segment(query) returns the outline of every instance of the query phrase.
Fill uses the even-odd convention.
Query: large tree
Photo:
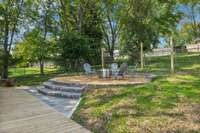
[[[112,60],[114,59],[114,51],[118,42],[118,39],[120,35],[121,27],[122,29],[122,24],[120,22],[121,14],[122,16],[123,3],[121,0],[103,0],[101,4],[102,10],[102,15],[104,22],[103,24],[102,22],[102,27],[104,43],[106,44],[106,47]],[[124,13],[123,15],[125,15]]]
[[[81,11],[82,9],[81,17],[80,17],[82,22],[81,23],[80,31],[78,31],[82,36],[88,38],[88,44],[91,50],[89,54],[91,55],[87,58],[86,62],[89,62],[93,64],[99,64],[100,62],[100,55],[102,44],[102,33],[101,26],[102,22],[100,6],[100,2],[97,0],[92,1],[88,0],[83,0],[81,3]]]
[[[150,49],[158,44],[159,40],[160,37],[171,33],[173,29],[176,29],[176,24],[178,21],[178,13],[176,13],[176,1],[172,0],[173,1],[148,0],[128,0],[126,7],[124,12],[128,12],[128,13],[125,18],[124,16],[122,19],[123,25],[124,23],[123,30],[123,35],[121,39],[121,41],[124,45],[125,51],[131,56],[135,59],[136,59],[140,56],[138,56],[141,45],[142,43],[143,45],[143,49],[146,50]]]
[[[102,45],[102,39],[103,37],[101,28],[102,20],[101,15],[100,4],[99,0],[92,0],[94,1],[88,0],[76,0],[72,1],[68,0],[60,0],[58,4],[59,21],[61,29],[60,30],[60,37],[59,44],[63,43],[64,44],[72,44],[73,46],[72,40],[76,40],[78,38],[86,38],[88,42],[87,44],[89,49],[92,49],[86,52],[88,52],[88,58],[84,58],[84,61],[89,63],[96,64],[100,63],[98,59],[100,59],[100,52]],[[78,45],[78,43],[83,44],[79,41],[75,41],[74,43]],[[72,49],[69,47],[65,47],[64,49],[68,52],[67,48]],[[69,38],[66,36],[69,35]],[[66,42],[66,41],[70,41],[71,42]],[[70,38],[74,37],[74,39]],[[65,40],[65,42],[61,41]],[[77,37],[74,36],[77,35]],[[67,57],[70,58],[70,56]]]
[[[26,7],[26,13],[27,21],[36,29],[37,29],[38,34],[39,35],[34,37],[38,37],[39,42],[35,44],[39,45],[41,45],[37,47],[40,47],[37,52],[41,53],[40,54],[40,58],[37,59],[39,59],[40,69],[41,74],[44,74],[44,64],[45,58],[42,58],[46,56],[44,51],[42,50],[45,49],[49,49],[47,48],[51,46],[46,45],[49,44],[48,41],[49,37],[50,39],[51,37],[56,30],[56,15],[57,15],[55,10],[56,8],[56,4],[54,0],[37,0],[33,1],[29,1],[29,2]],[[42,41],[41,39],[42,36]],[[33,32],[35,32],[34,30]],[[43,54],[45,55],[42,55]]]
[[[40,63],[41,65],[41,61],[43,62],[50,59],[53,54],[54,42],[53,44],[52,40],[50,41],[44,40],[43,35],[43,34],[39,29],[35,29],[25,35],[24,39],[19,43],[18,43],[16,47],[15,46],[14,56],[21,59],[24,65],[29,65],[33,63]],[[40,70],[40,73],[43,74],[43,70]]]
[[[24,1],[22,0],[1,0],[0,7],[0,20],[1,26],[0,42],[3,42],[4,55],[3,58],[3,68],[2,77],[3,79],[7,79],[8,77],[8,73],[9,59],[10,53],[13,43],[14,38],[18,31],[19,26],[21,21],[22,21],[23,14],[22,9],[23,9]]]
[[[191,30],[189,31],[191,35],[192,33],[193,38],[192,39],[194,40],[200,37],[200,23],[199,19],[200,11],[200,1],[198,0],[178,0],[180,1],[180,5],[184,7],[184,11],[183,9],[182,11],[185,17],[183,19],[184,23],[183,21],[183,26],[186,25],[190,24],[191,28]],[[190,31],[193,30],[192,31],[191,33]]]
[[[184,23],[181,27],[181,28],[176,31],[174,35],[173,34],[174,42],[175,46],[180,48],[183,47],[184,47],[188,44],[189,44],[193,43],[194,39],[196,39],[194,36],[193,25],[190,23]]]

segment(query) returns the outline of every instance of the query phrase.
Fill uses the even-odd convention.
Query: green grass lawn
[[[90,90],[84,94],[84,96],[81,102],[73,116],[73,119],[89,129],[90,129],[96,133],[172,133],[200,133],[200,56],[196,54],[190,55],[185,55],[181,54],[176,57],[176,74],[172,75],[169,74],[170,68],[170,57],[156,57],[148,59],[150,63],[148,65],[146,71],[159,74],[159,77],[150,83],[139,86],[131,86],[110,88],[96,89]]]
[[[197,71],[195,70],[200,68],[200,54],[177,54],[175,58],[175,69],[178,71],[190,71],[195,72]],[[165,56],[161,57],[155,57],[147,58],[146,61],[146,66],[145,70],[148,72],[149,71],[154,72],[158,74],[168,74],[166,73],[170,72],[170,56]]]
[[[9,71],[9,76],[11,77],[15,77],[25,75],[40,74],[40,68],[36,67],[29,67],[25,68],[10,68]],[[44,73],[48,73],[46,74],[50,73],[54,73],[58,71],[58,69],[54,68],[44,68]]]
[[[40,75],[40,69],[35,67],[30,67],[28,68],[10,68],[9,71],[9,77],[16,80],[16,85],[19,86],[25,85],[26,86],[40,85],[41,84],[45,81],[47,81],[47,80],[55,77],[60,73],[58,69],[54,68],[55,69],[49,68],[45,68],[44,71],[45,74],[44,75]]]

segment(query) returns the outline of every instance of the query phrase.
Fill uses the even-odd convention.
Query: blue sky
[[[179,10],[183,12],[187,15],[190,15],[191,13],[190,8],[188,6],[184,5],[180,5],[179,8]],[[196,7],[195,14],[197,20],[200,21],[200,14],[199,9],[200,11],[199,7]],[[189,19],[186,18],[182,21],[185,22],[189,22]]]
[[[178,8],[178,10],[184,13],[184,14],[188,15],[186,16],[182,18],[182,19],[178,25],[177,23],[177,29],[181,29],[182,25],[185,23],[191,22],[190,21],[190,20],[187,16],[189,16],[190,16],[191,12],[189,7],[185,5],[179,5]],[[200,9],[196,8],[195,13],[196,19],[199,23],[200,21]],[[164,46],[166,43],[165,38],[160,38],[159,40],[160,42],[159,47],[164,47]]]

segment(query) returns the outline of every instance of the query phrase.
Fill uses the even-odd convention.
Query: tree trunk
[[[112,50],[108,53],[110,54],[111,62],[112,64],[114,60],[114,51]]]
[[[40,74],[43,75],[44,75],[44,63],[41,59],[40,61]]]
[[[78,21],[77,28],[78,31],[81,35],[82,33],[82,27],[83,15],[83,11],[82,6],[83,5],[79,4],[78,12],[78,16],[77,23]]]
[[[173,39],[174,38],[170,37],[170,41],[171,53],[171,74],[174,74],[174,52]]]
[[[9,63],[8,59],[9,61],[9,56],[8,52],[5,52],[5,54],[3,58],[3,68],[2,75],[2,79],[8,79],[8,67]]]
[[[141,60],[140,58],[141,62],[141,70],[145,69],[144,68],[144,55],[143,46],[143,42],[141,42],[140,45],[140,54],[141,58],[140,56]]]
[[[8,72],[9,58],[8,44],[9,34],[9,23],[8,18],[9,17],[5,16],[5,25],[4,29],[5,27],[4,32],[4,49],[3,64],[2,79],[8,79]]]

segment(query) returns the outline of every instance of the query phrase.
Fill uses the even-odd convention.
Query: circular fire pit
[[[110,69],[100,69],[98,73],[98,77],[102,79],[105,79],[110,78],[111,74]]]
[[[120,86],[127,85],[135,85],[142,84],[150,82],[152,78],[142,75],[126,75],[126,77],[122,79],[120,79],[106,78],[106,80],[101,78],[98,77],[100,76],[92,76],[81,75],[77,76],[66,76],[58,77],[50,80],[53,80],[51,81],[62,82],[64,84],[70,84],[87,85],[92,87],[96,87],[113,86],[117,86],[122,85]],[[106,76],[108,76],[107,74]]]

